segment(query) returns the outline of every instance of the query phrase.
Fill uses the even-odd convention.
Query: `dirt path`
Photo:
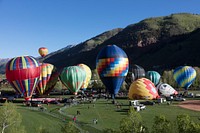
[[[178,106],[180,106],[180,107],[192,110],[196,111],[200,111],[200,100],[189,100],[181,102]]]

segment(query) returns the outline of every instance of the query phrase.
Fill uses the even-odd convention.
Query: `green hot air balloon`
[[[161,76],[158,72],[154,71],[148,71],[146,74],[146,78],[150,79],[154,84],[155,86],[160,82],[160,78]]]
[[[86,73],[85,72],[81,67],[77,66],[68,66],[70,67],[65,67],[62,71],[60,75],[60,78],[62,82],[70,91],[76,95],[79,90],[81,87],[86,77]]]

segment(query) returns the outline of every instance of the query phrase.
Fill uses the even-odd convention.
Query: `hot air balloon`
[[[46,88],[43,94],[43,95],[47,95],[53,90],[55,86],[58,81],[60,74],[62,71],[62,69],[57,69],[54,65],[54,69],[52,71],[51,76],[46,86]]]
[[[129,99],[155,99],[159,98],[159,95],[154,84],[148,79],[144,78],[141,78],[137,80],[132,83],[129,89],[129,91],[128,95]]]
[[[129,71],[127,75],[125,80],[128,85],[129,86],[130,86],[132,82],[140,78],[146,77],[145,76],[145,72],[144,68],[143,68],[140,66],[135,64],[134,66],[133,64],[133,66],[129,68]]]
[[[99,52],[99,53],[96,60],[96,65],[97,71],[102,81],[111,95],[114,100],[115,94],[117,94],[128,72],[129,64],[129,62],[126,54],[122,49],[115,45],[109,45],[105,47]]]
[[[193,68],[189,66],[181,66],[177,68],[173,71],[173,76],[175,80],[178,84],[179,86],[185,88],[187,90],[193,82],[195,80],[196,76],[196,70]]]
[[[81,87],[85,79],[86,75],[85,71],[80,67],[78,66],[68,66],[70,67],[65,67],[62,71],[60,75],[60,78],[63,84],[72,92],[76,95],[79,90]]]
[[[166,97],[169,97],[171,95],[177,95],[178,93],[173,87],[166,83],[161,83],[157,85],[157,89],[161,96],[162,95]]]
[[[144,68],[140,67],[142,66],[137,65],[133,65],[132,70],[131,68],[132,76],[132,81],[134,81],[140,78],[146,77],[145,76],[145,72]]]
[[[83,64],[78,64],[78,67],[79,65],[82,69],[83,67],[83,69],[86,73],[86,77],[84,81],[82,87],[81,85],[81,89],[86,89],[87,88],[91,78],[92,73],[91,70],[87,65]]]
[[[49,82],[54,66],[52,64],[44,63],[43,62],[40,66],[41,68],[41,72],[39,82],[37,86],[37,91],[39,94],[40,95],[44,94],[44,93],[47,89],[47,83]]]
[[[160,79],[160,77],[161,77],[159,73],[155,71],[148,71],[146,74],[146,78],[148,78],[150,80],[156,85],[159,83]]]
[[[43,57],[47,55],[48,53],[48,49],[44,47],[40,47],[38,51],[41,56]]]
[[[40,68],[39,63],[33,58],[35,57],[27,56],[21,56],[12,59],[7,63],[6,68],[6,77],[7,79],[16,91],[22,95],[26,99],[28,99],[32,97],[32,94],[36,87],[38,83],[40,75]]]

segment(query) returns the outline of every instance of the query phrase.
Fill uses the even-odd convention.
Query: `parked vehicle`
[[[177,97],[173,100],[178,101],[185,101],[186,99],[182,97]]]
[[[35,102],[31,102],[31,106],[34,107],[41,107],[41,102],[33,101]]]
[[[155,105],[155,102],[153,101],[143,101],[145,102],[140,102],[141,104],[146,105]]]
[[[130,101],[130,106],[133,106],[136,111],[139,111],[147,109],[146,108],[146,106],[142,104],[140,104],[138,100],[132,100],[134,101]]]

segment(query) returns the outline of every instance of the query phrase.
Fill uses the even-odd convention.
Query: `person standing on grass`
[[[75,115],[73,118],[74,123],[75,121],[76,123],[76,119],[77,119]]]

